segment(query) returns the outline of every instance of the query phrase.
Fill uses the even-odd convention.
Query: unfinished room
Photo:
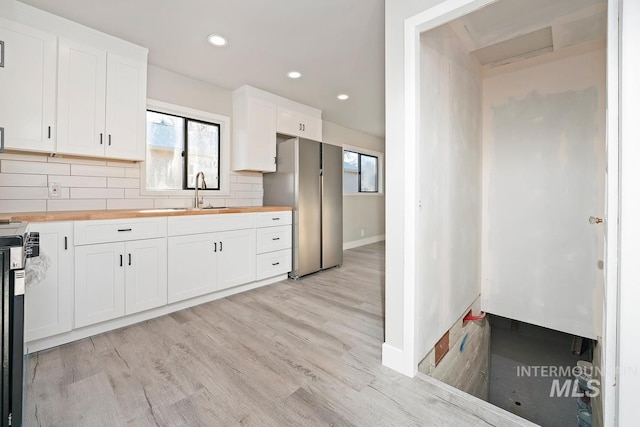
[[[540,425],[591,425],[591,417],[598,417],[600,401],[595,389],[585,385],[597,371],[602,333],[603,243],[602,219],[605,199],[606,81],[607,2],[603,1],[543,1],[501,0],[420,34],[416,66],[416,199],[416,348],[420,371]]]

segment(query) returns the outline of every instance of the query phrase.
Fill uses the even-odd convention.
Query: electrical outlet
[[[51,182],[53,183],[49,183],[48,187],[49,197],[52,198],[60,198],[61,196],[60,184],[59,183]]]

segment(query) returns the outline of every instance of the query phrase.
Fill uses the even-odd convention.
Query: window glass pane
[[[147,116],[147,142],[146,165],[146,189],[155,190],[182,189],[183,169],[183,161],[182,157],[184,137],[184,118],[148,111]]]
[[[354,152],[344,150],[344,156],[343,154],[344,162],[344,166],[343,166],[345,171],[350,171],[357,172],[358,170],[358,154]]]
[[[187,127],[188,140],[187,147],[187,188],[194,188],[196,174],[201,171],[204,173],[208,189],[219,189],[219,125],[212,124],[196,121],[188,120]]]
[[[361,169],[360,180],[360,192],[377,192],[377,157],[370,156],[364,155],[360,155]]]

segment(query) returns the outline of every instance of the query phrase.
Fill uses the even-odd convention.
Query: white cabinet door
[[[54,126],[56,102],[55,98],[56,84],[56,54],[57,36],[22,25],[0,19],[0,126],[5,147],[9,149],[54,152],[55,146],[55,131]]]
[[[48,257],[50,264],[43,280],[27,288],[25,295],[25,342],[31,341],[70,331],[72,327],[73,301],[73,254],[72,237],[73,227],[71,222],[64,222],[60,223],[31,223],[28,230],[40,233],[40,257]],[[26,262],[36,261],[31,259]]]
[[[216,289],[225,289],[237,285],[254,281],[256,280],[255,268],[256,252],[256,233],[255,229],[241,230],[229,231],[217,233],[219,242],[217,249],[218,281]]]
[[[172,303],[216,291],[217,272],[216,253],[218,242],[216,233],[205,233],[205,234],[170,237],[168,243],[168,302]]]
[[[75,327],[81,327],[123,316],[125,312],[125,277],[124,242],[79,246],[75,247]]]
[[[277,107],[277,132],[280,133],[294,136],[298,136],[318,141],[322,141],[322,122],[320,118],[316,118],[284,107]]]
[[[61,38],[58,74],[58,116],[59,138],[57,148],[59,153],[131,160],[144,160],[145,150],[146,74],[146,63],[131,60],[97,48]]]
[[[57,149],[58,153],[97,156],[103,156],[105,151],[106,136],[105,131],[105,100],[106,68],[107,52],[102,50],[60,38],[59,49],[58,76],[58,136]]]
[[[276,168],[275,160],[276,154],[276,105],[272,102],[257,98],[244,93],[234,93],[234,119],[233,124],[234,130],[233,134],[234,142],[232,148],[232,161],[234,170],[246,170],[266,172],[274,172]]]
[[[106,102],[106,132],[105,153],[106,157],[133,160],[145,160],[145,131],[146,121],[145,117],[146,105],[146,64],[127,59],[109,52],[107,65]]]
[[[167,305],[167,239],[163,238],[130,241],[125,244],[125,278],[126,288],[125,311],[127,315],[157,307]]]

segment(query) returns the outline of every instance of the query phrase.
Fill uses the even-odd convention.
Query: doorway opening
[[[556,337],[576,336],[597,342],[602,337],[604,236],[600,220],[604,213],[606,148],[606,45],[607,1],[595,0],[581,2],[546,0],[536,1],[501,0],[420,34],[417,62],[416,173],[418,208],[416,219],[416,271],[416,286],[417,352],[427,357],[443,344],[443,339],[474,304],[486,313],[550,331],[550,349]],[[514,340],[527,339],[497,331],[497,336]],[[430,294],[443,295],[440,306],[430,301]],[[600,408],[601,402],[596,398],[592,406]],[[483,372],[476,364],[469,371]],[[596,344],[595,363],[600,361]],[[566,364],[561,356],[555,363]]]

